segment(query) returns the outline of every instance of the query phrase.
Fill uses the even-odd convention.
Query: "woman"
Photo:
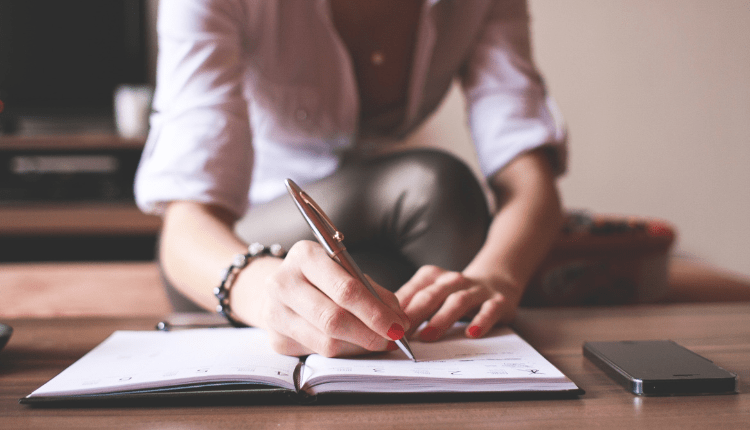
[[[290,250],[284,258],[267,255],[252,258],[227,285],[232,316],[239,322],[267,329],[277,352],[301,356],[315,351],[329,357],[393,349],[392,341],[416,331],[423,341],[437,341],[456,320],[470,318],[466,336],[481,337],[495,324],[511,322],[527,281],[548,250],[561,224],[561,209],[554,177],[564,170],[564,134],[552,118],[543,83],[531,60],[525,1],[333,0],[329,1],[161,0],[158,26],[160,50],[152,127],[136,180],[137,202],[144,211],[163,214],[160,259],[167,282],[175,287],[174,295],[207,310],[217,308],[213,288],[220,283],[219,275],[250,242],[280,243]],[[490,215],[481,188],[470,171],[453,157],[434,151],[399,151],[397,142],[420,125],[441,101],[454,79],[460,79],[467,99],[470,126],[482,170],[499,210]],[[283,181],[287,177],[297,182],[325,209],[342,232],[354,259],[377,284],[382,303],[327,256],[313,238],[285,191]]]

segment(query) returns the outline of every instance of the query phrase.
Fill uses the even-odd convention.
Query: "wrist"
[[[222,271],[219,285],[215,287],[213,292],[218,302],[216,307],[216,311],[223,316],[235,327],[242,327],[246,325],[241,318],[236,315],[232,307],[232,292],[240,274],[251,262],[263,256],[271,256],[283,258],[287,252],[280,245],[276,244],[267,247],[258,243],[253,243],[248,247],[248,251],[243,254],[236,254],[228,267]]]
[[[256,257],[244,270],[239,273],[232,291],[231,306],[234,313],[240,320],[251,326],[265,328],[266,325],[264,321],[268,310],[272,308],[270,301],[272,299],[269,294],[277,290],[267,288],[272,285],[269,281],[278,270],[284,260],[281,258],[268,255]]]

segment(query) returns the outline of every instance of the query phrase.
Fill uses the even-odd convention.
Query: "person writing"
[[[158,21],[159,53],[152,125],[134,185],[139,208],[163,216],[159,258],[170,297],[178,310],[217,309],[214,287],[221,283],[233,322],[265,328],[275,350],[283,354],[341,356],[393,349],[393,341],[413,334],[425,341],[437,341],[458,319],[469,319],[466,335],[477,339],[495,325],[512,321],[526,283],[550,247],[562,224],[560,199],[555,180],[565,169],[565,135],[555,118],[542,80],[531,59],[527,7],[524,0],[377,0],[284,1],[276,0],[160,0]],[[480,164],[495,207],[491,213],[483,188],[468,167],[451,155],[433,149],[403,150],[398,145],[435,110],[455,79],[460,80],[467,102],[469,124]],[[291,178],[319,203],[345,237],[349,253],[373,283],[381,301],[333,261],[315,240],[285,191],[284,179]],[[288,253],[248,252],[248,244],[281,244]],[[231,280],[219,276],[229,266]]]

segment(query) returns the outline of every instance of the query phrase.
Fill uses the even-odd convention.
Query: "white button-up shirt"
[[[265,202],[285,192],[283,180],[288,177],[302,184],[333,174],[345,153],[367,145],[360,132],[358,91],[352,61],[334,26],[328,0],[160,0],[158,24],[159,48],[156,91],[150,132],[135,181],[136,202],[144,212],[158,213],[163,202],[187,200],[220,205],[241,216],[252,203]],[[378,138],[378,146],[402,139],[436,109],[456,77],[461,80],[467,102],[469,125],[483,175],[491,176],[519,154],[546,144],[555,151],[558,171],[565,169],[565,134],[550,105],[545,88],[531,58],[527,8],[524,0],[427,0],[421,12],[403,121],[387,139]]]

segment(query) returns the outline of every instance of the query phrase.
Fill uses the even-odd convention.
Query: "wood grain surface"
[[[561,400],[527,400],[425,402],[330,405],[215,405],[66,408],[34,408],[18,404],[18,400],[47,381],[118,329],[152,329],[159,317],[77,317],[4,319],[16,329],[10,342],[0,354],[0,427],[11,429],[40,428],[71,429],[107,428],[148,429],[219,429],[250,428],[273,429],[283,428],[342,429],[386,428],[390,429],[589,428],[747,428],[750,419],[750,305],[744,304],[683,304],[617,307],[553,309],[523,309],[514,325],[515,329],[586,392],[581,398]],[[631,340],[636,339],[672,339],[740,376],[740,395],[664,397],[637,397],[621,388],[582,356],[582,342],[589,340]]]

